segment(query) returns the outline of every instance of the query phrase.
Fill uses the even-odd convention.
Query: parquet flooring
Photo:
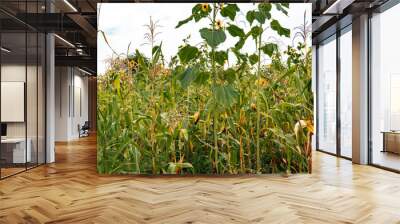
[[[101,176],[96,173],[96,144],[94,136],[83,140],[64,144],[57,144],[56,151],[57,163],[40,167],[7,179],[0,181],[0,223],[211,223],[381,223],[400,223],[400,175],[368,166],[352,165],[350,161],[339,159],[316,151],[313,156],[314,174],[303,174],[286,177],[275,175],[228,177],[143,177],[121,176]]]

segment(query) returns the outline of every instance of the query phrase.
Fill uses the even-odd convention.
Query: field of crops
[[[98,157],[97,168],[99,173],[148,174],[199,174],[288,173],[311,172],[311,142],[313,130],[313,95],[311,89],[311,51],[305,40],[310,37],[306,28],[306,21],[295,29],[290,30],[282,26],[271,14],[273,8],[282,14],[286,14],[290,4],[274,4],[266,3],[254,4],[254,9],[246,13],[246,21],[250,28],[243,28],[234,20],[241,10],[237,4],[211,4],[194,4],[192,12],[188,12],[188,18],[177,21],[176,32],[183,26],[190,26],[190,23],[208,20],[210,25],[192,32],[199,32],[203,40],[202,44],[193,46],[184,40],[172,60],[167,63],[164,59],[162,42],[156,42],[154,37],[157,33],[157,22],[151,20],[147,26],[149,31],[145,36],[152,49],[151,57],[147,57],[138,49],[126,57],[115,58],[105,74],[98,76]],[[290,38],[294,32],[302,41],[294,46],[286,46],[284,49],[276,43],[267,41],[270,32],[275,32],[283,38]],[[255,46],[254,53],[244,53],[243,47],[246,42],[254,42]],[[231,37],[237,43],[223,50],[221,44]],[[270,58],[266,64],[262,58],[266,57]]]

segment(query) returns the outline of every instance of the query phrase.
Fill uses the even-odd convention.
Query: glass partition
[[[400,52],[400,45],[397,43],[400,38],[400,33],[395,28],[400,20],[400,5],[397,5],[382,13],[374,15],[371,19],[372,42],[371,51],[372,68],[371,77],[371,93],[370,110],[372,148],[371,155],[371,162],[376,165],[395,170],[400,170],[400,103],[399,99],[400,93],[400,68],[398,60],[398,52]]]
[[[3,32],[1,36],[2,55],[1,60],[1,108],[1,127],[2,131],[1,142],[1,156],[2,166],[1,174],[3,178],[25,170],[26,168],[26,162],[31,162],[31,152],[27,143],[26,138],[27,129],[26,122],[26,100],[26,82],[27,68],[26,64],[27,60],[27,37],[25,32],[19,32],[5,33]]]
[[[348,158],[352,158],[352,37],[351,26],[349,26],[341,31],[340,42],[340,107],[340,151],[341,155]]]
[[[336,54],[336,37],[335,35],[319,45],[318,52],[318,114],[317,112],[318,120],[318,150],[336,154],[336,117]]]
[[[46,55],[45,48],[46,40],[44,34],[32,27],[5,14],[0,11],[0,19],[7,19],[8,23],[4,23],[0,22],[0,45],[1,49],[0,66],[0,88],[1,92],[0,103],[1,138],[0,151],[0,177],[1,179],[37,166],[37,165],[45,163],[45,63]],[[26,12],[33,13],[42,12],[44,1],[21,2],[18,3],[17,12],[22,13]],[[6,2],[1,2],[0,6],[4,6]]]

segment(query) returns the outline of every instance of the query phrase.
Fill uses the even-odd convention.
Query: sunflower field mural
[[[98,78],[98,95],[97,170],[103,174],[246,174],[311,172],[311,149],[313,129],[313,94],[311,88],[311,57],[309,24],[304,13],[304,21],[295,21],[298,25],[291,28],[284,27],[278,18],[288,17],[288,11],[296,5],[272,3],[247,4],[247,10],[242,10],[242,4],[191,3],[191,10],[185,12],[186,16],[177,21],[172,31],[178,33],[191,26],[186,38],[174,40],[178,43],[174,55],[168,58],[165,53],[168,43],[162,40],[159,30],[163,27],[163,21],[154,17],[140,18],[147,32],[141,34],[148,50],[127,48],[127,53],[114,55],[108,62],[108,67]],[[99,36],[112,48],[112,40],[100,29]],[[195,33],[201,40],[196,43],[190,40]],[[286,44],[281,44],[280,39],[287,39]]]

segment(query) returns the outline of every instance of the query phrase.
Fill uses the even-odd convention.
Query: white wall
[[[78,125],[83,125],[88,119],[88,78],[81,72],[78,69],[70,67],[56,67],[56,76],[55,107],[55,141],[67,141],[79,138]]]
[[[1,81],[8,82],[6,81],[11,81],[26,82],[25,78],[26,74],[26,68],[28,73],[29,74],[36,73],[36,67],[30,66],[25,67],[25,65],[13,64],[5,64],[1,66]],[[25,137],[25,122],[7,122],[7,137]],[[35,120],[36,124],[36,114],[28,113],[28,122]],[[28,91],[31,90],[28,88],[27,96],[36,98],[36,89],[32,92]],[[30,103],[34,100],[31,99],[27,99],[27,102]],[[0,108],[3,110],[7,110],[7,108]],[[29,128],[34,125],[28,125]],[[32,84],[36,85],[36,82]],[[36,107],[36,103],[34,106]]]
[[[68,140],[68,130],[69,104],[68,105],[69,97],[68,95],[70,82],[69,68],[65,67],[56,67],[55,70],[55,141],[64,141]]]

